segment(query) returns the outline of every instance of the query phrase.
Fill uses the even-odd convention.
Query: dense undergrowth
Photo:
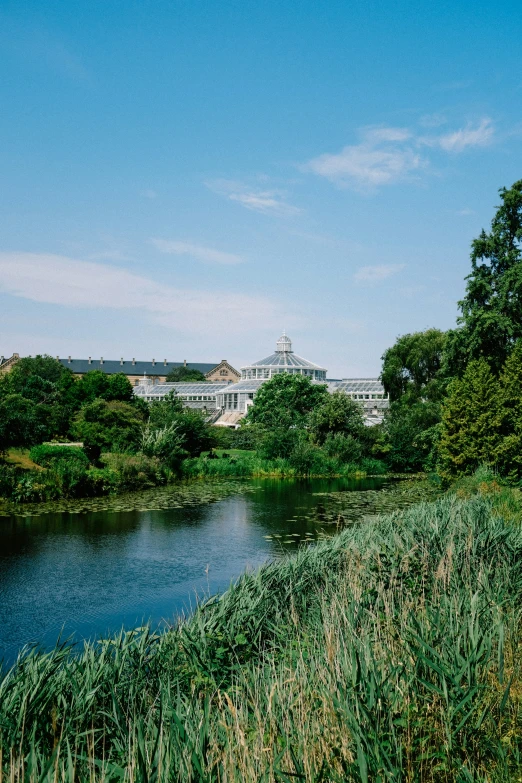
[[[0,743],[4,772],[8,780],[70,781],[74,780],[183,781],[509,781],[522,775],[522,673],[520,669],[522,562],[521,502],[518,491],[504,490],[483,473],[432,504],[424,503],[362,525],[354,525],[332,539],[242,577],[226,594],[201,606],[192,618],[162,635],[143,629],[72,652],[65,644],[48,654],[26,653],[0,683]]]
[[[82,449],[70,447],[54,447],[37,446],[29,452],[36,465],[33,469],[14,464],[0,463],[0,496],[18,503],[48,501],[66,498],[95,497],[122,492],[145,489],[165,484],[176,475],[156,457],[149,457],[143,454],[107,453],[101,455],[96,466],[90,464]]]
[[[293,478],[303,476],[319,477],[330,476],[384,475],[387,469],[384,463],[376,459],[364,458],[355,463],[342,461],[334,457],[328,457],[318,448],[311,461],[305,466],[299,464],[295,459],[280,457],[270,459],[264,458],[253,451],[234,450],[233,453],[225,452],[218,456],[213,454],[185,460],[183,464],[183,474],[188,477],[204,478],[219,477],[254,477]]]

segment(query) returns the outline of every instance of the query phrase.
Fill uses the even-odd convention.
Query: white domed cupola
[[[280,373],[285,372],[306,376],[312,380],[322,382],[326,380],[326,369],[304,359],[293,352],[291,339],[283,332],[282,336],[277,340],[275,352],[268,357],[241,368],[242,380],[267,380]]]
[[[292,342],[291,340],[284,331],[283,334],[278,340],[276,346],[276,352],[281,353],[292,353]]]

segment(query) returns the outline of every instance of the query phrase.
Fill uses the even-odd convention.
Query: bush
[[[59,460],[64,463],[75,464],[83,466],[87,468],[89,464],[89,459],[82,448],[70,446],[41,444],[32,448],[29,455],[32,461],[41,466],[45,467],[49,467]]]
[[[362,448],[360,444],[352,435],[339,432],[334,434],[330,433],[326,438],[323,447],[326,454],[331,457],[337,457],[342,463],[358,463],[362,456]]]
[[[102,464],[109,470],[112,475],[104,474],[104,480],[109,482],[111,489],[128,490],[136,490],[143,489],[166,483],[171,474],[169,470],[164,467],[156,457],[149,457],[143,454],[134,455],[115,453],[107,453],[102,456]]]

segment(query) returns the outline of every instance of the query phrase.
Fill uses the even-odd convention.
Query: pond
[[[15,513],[4,506],[0,521],[0,658],[10,664],[23,645],[35,643],[45,648],[54,644],[59,637],[90,638],[150,622],[157,626],[193,609],[199,597],[222,591],[246,569],[252,569],[300,545],[336,531],[342,525],[419,500],[426,490],[413,482],[391,482],[383,479],[286,481],[265,479],[252,481],[194,482],[127,496],[18,508]]]

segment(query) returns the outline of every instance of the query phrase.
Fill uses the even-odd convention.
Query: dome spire
[[[292,343],[290,338],[286,335],[286,331],[284,329],[282,336],[277,340],[276,349],[276,353],[292,353]]]

